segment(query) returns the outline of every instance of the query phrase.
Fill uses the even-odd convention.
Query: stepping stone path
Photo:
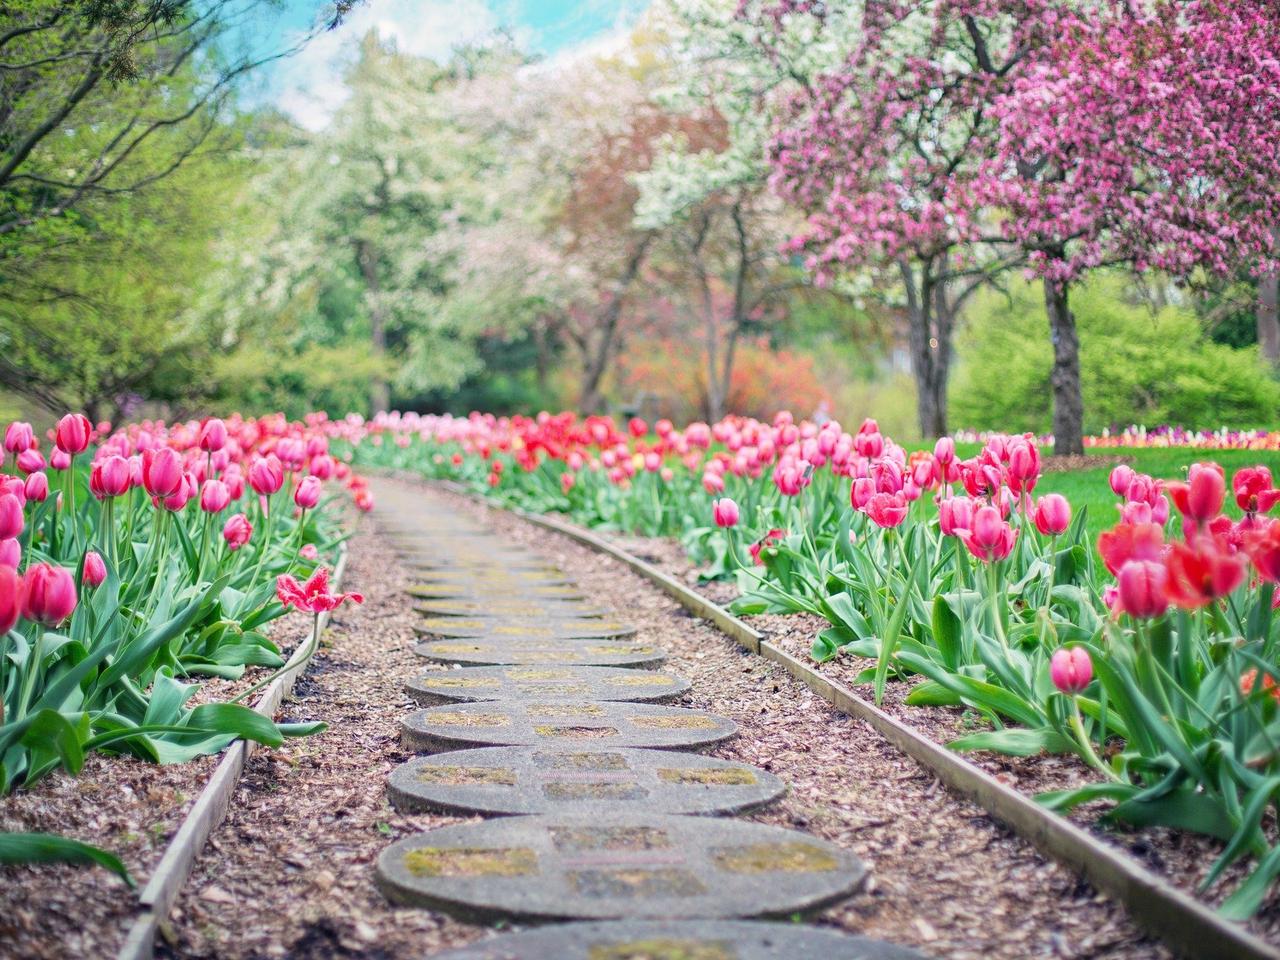
[[[679,751],[706,747],[735,735],[734,722],[707,712],[645,702],[680,696],[690,685],[679,677],[647,670],[663,662],[663,651],[633,637],[633,627],[613,621],[556,568],[441,507],[429,512],[405,499],[401,529],[391,541],[421,579],[408,592],[422,601],[418,632],[439,638],[415,646],[423,660],[456,668],[428,670],[405,685],[410,697],[433,706],[412,713],[401,724],[405,747],[424,753],[391,772],[387,794],[399,808],[503,817],[414,834],[389,846],[377,860],[377,885],[395,903],[434,908],[476,922],[598,920],[509,935],[441,955],[439,960],[679,960],[924,960],[919,954],[890,944],[798,926],[737,920],[811,913],[855,893],[867,870],[850,852],[801,832],[707,815],[739,812],[774,801],[786,790],[781,780],[755,767]]]
[[[770,803],[785,793],[785,786],[776,776],[748,765],[699,755],[646,749],[593,750],[552,748],[531,751],[520,746],[457,751],[416,758],[394,770],[387,789],[393,804],[401,809],[501,815],[556,813],[591,813],[607,802],[609,810],[628,813],[712,814],[740,812]]]
[[[471,702],[493,700],[559,699],[574,698],[581,700],[652,702],[670,700],[686,692],[691,687],[688,681],[670,674],[646,670],[552,665],[545,667],[475,667],[446,671],[430,671],[405,684],[406,693],[421,704],[430,705],[452,702]]]

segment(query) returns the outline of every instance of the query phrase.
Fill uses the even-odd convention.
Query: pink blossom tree
[[[1246,265],[1261,275],[1277,270],[1274,226],[1280,222],[1280,5],[1272,0],[1159,0],[1142,3],[1113,1],[1053,10],[1054,30],[992,106],[1001,126],[996,150],[978,181],[979,199],[1003,210],[1002,233],[1025,251],[1030,269],[1043,278],[1053,349],[1054,432],[1058,453],[1082,451],[1082,422],[1077,335],[1069,301],[1070,285],[1094,267],[1119,264],[1186,277],[1201,269],[1225,276]]]

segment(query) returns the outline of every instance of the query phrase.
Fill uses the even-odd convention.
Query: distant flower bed
[[[560,511],[585,525],[679,538],[710,576],[734,576],[740,588],[739,613],[809,612],[831,624],[813,643],[815,660],[853,654],[875,661],[862,677],[880,698],[889,681],[919,676],[906,702],[968,708],[986,719],[988,728],[951,743],[956,750],[1075,754],[1094,772],[1096,783],[1039,798],[1059,810],[1106,800],[1106,819],[1203,832],[1226,843],[1204,885],[1242,858],[1253,857],[1252,873],[1225,900],[1223,913],[1240,918],[1255,913],[1280,871],[1280,849],[1264,828],[1280,792],[1280,629],[1272,612],[1280,566],[1280,522],[1268,517],[1280,496],[1265,465],[1227,472],[1208,459],[1174,482],[1116,466],[1107,480],[1120,520],[1092,546],[1069,500],[1056,493],[1034,495],[1044,466],[1035,436],[984,435],[977,455],[959,457],[954,437],[909,453],[868,420],[852,433],[835,423],[798,422],[785,412],[768,422],[730,416],[717,424],[627,423],[566,413],[534,417],[381,415],[368,422],[355,418],[332,425],[332,434],[355,446],[356,460],[459,481],[496,500],[534,511]],[[1092,446],[1219,446],[1271,449],[1278,434],[1136,430],[1090,441]]]

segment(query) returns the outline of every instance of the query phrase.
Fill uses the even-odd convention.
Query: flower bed
[[[279,648],[262,630],[290,603],[291,573],[322,577],[342,538],[334,519],[334,497],[325,493],[326,481],[344,481],[365,508],[373,505],[360,479],[330,455],[321,417],[302,425],[278,417],[133,424],[113,432],[72,413],[61,419],[45,446],[26,423],[11,423],[4,434],[5,466],[14,472],[0,475],[0,791],[30,787],[56,768],[77,773],[90,752],[125,754],[156,763],[176,763],[219,751],[238,736],[271,745],[319,730],[319,724],[276,724],[241,702],[266,682],[254,684],[223,703],[200,695],[197,676],[236,680],[248,669],[283,666]],[[98,863],[124,873],[117,858],[82,843],[45,835],[0,834],[0,860],[59,859]]]
[[[1266,467],[1245,466],[1228,482],[1224,469],[1206,461],[1179,480],[1165,480],[1120,465],[1106,478],[1121,520],[1092,544],[1083,518],[1061,494],[1035,495],[1041,479],[1040,451],[1034,438],[995,436],[963,458],[950,439],[909,455],[868,421],[855,433],[779,417],[771,425],[734,418],[712,426],[631,423],[625,434],[607,419],[544,416],[534,419],[386,417],[334,426],[334,433],[357,445],[360,460],[456,479],[527,510],[561,510],[584,524],[679,539],[707,574],[737,579],[739,613],[813,613],[829,623],[812,645],[816,660],[863,656],[873,665],[861,674],[879,699],[894,680],[911,680],[907,704],[965,708],[986,726],[951,742],[955,749],[1076,755],[1093,772],[1088,782],[1041,795],[1041,801],[1061,810],[1100,802],[1104,819],[1201,833],[1221,840],[1221,853],[1201,884],[1205,889],[1249,866],[1220,909],[1239,919],[1256,912],[1280,871],[1273,816],[1280,766],[1273,584],[1280,572],[1280,528],[1265,515],[1278,498]]]

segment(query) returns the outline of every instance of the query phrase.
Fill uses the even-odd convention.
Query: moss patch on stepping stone
[[[536,852],[527,848],[489,849],[419,847],[404,854],[404,867],[415,877],[467,877],[500,876],[506,877],[536,874],[538,869]]]

